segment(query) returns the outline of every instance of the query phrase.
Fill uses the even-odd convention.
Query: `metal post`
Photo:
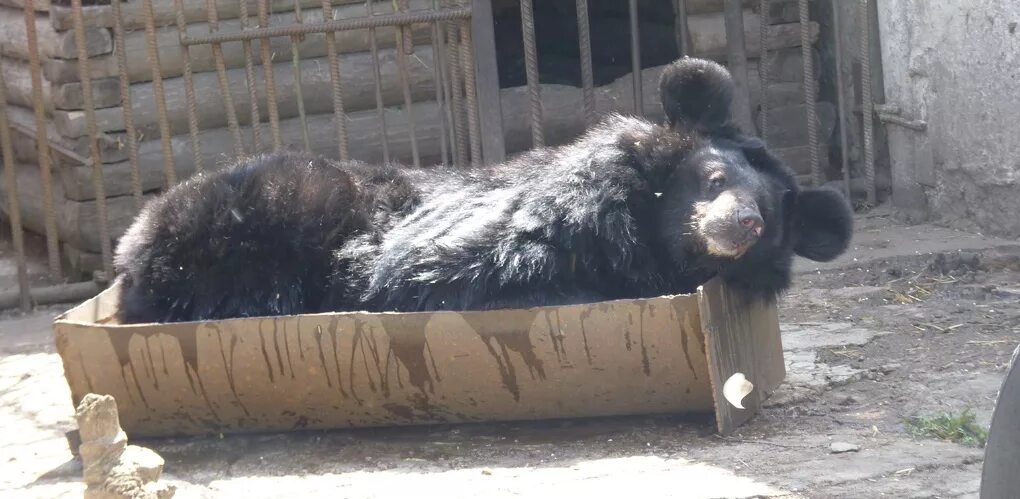
[[[836,72],[837,104],[839,119],[841,154],[841,164],[845,194],[848,200],[851,199],[850,174],[849,167],[849,145],[847,135],[847,115],[844,83],[842,49],[842,27],[839,9],[836,0],[831,0],[830,4],[833,14],[834,46]]]
[[[640,34],[639,18],[637,0],[630,0],[629,5],[629,10],[631,45],[632,73],[634,108],[635,114],[641,117],[644,113],[643,90],[641,67]]]
[[[733,114],[738,125],[750,134],[755,128],[751,117],[746,50],[745,42],[742,4],[741,0],[724,0],[724,18],[726,33],[727,56],[729,68],[734,83]]]

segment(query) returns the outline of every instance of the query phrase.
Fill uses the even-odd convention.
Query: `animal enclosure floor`
[[[651,497],[977,497],[983,449],[909,435],[904,419],[973,410],[977,423],[986,428],[1009,357],[1020,338],[1020,244],[929,226],[902,227],[878,210],[859,217],[853,250],[838,261],[822,265],[799,261],[796,285],[780,306],[788,372],[785,384],[770,398],[767,408],[731,438],[715,437],[711,419],[684,417],[629,417],[539,422],[132,441],[151,448],[166,458],[165,477],[179,487],[177,497],[489,497],[529,497],[640,494]],[[4,497],[81,497],[81,463],[73,458],[63,433],[76,427],[60,360],[52,344],[51,320],[68,306],[43,308],[27,315],[9,312],[0,317],[0,494]]]

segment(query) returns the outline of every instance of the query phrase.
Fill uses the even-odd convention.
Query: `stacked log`
[[[83,7],[105,191],[108,228],[115,240],[125,230],[142,203],[166,187],[164,152],[141,1],[125,0],[121,8],[132,118],[138,142],[137,180],[144,197],[135,199],[133,166],[128,156],[126,124],[116,54],[112,8],[108,1]],[[43,110],[49,120],[47,132],[55,164],[54,189],[58,234],[71,263],[89,271],[100,263],[99,210],[93,183],[87,122],[83,104],[72,15],[65,3],[37,1],[37,30],[43,77]],[[220,80],[226,80],[244,152],[255,151],[245,49],[241,42],[223,43],[220,69],[210,45],[192,46],[188,52],[196,102],[198,152],[194,154],[186,95],[185,64],[173,1],[152,1],[160,65],[158,71],[165,93],[169,151],[178,181],[194,173],[196,157],[207,170],[233,158],[235,134],[229,129]],[[410,112],[404,108],[405,97],[398,71],[397,32],[392,28],[376,28],[385,134],[390,159],[411,162],[410,115],[422,164],[438,163],[443,153],[444,122],[450,111],[437,103],[434,67],[446,54],[434,54],[431,25],[413,25],[407,66]],[[304,148],[306,132],[312,152],[336,158],[338,145],[333,110],[333,89],[325,35],[313,34],[297,38],[302,107],[298,104],[290,37],[273,38],[269,43],[281,140],[285,147]],[[27,229],[42,233],[45,222],[42,181],[39,174],[30,71],[21,0],[0,0],[0,62],[8,89],[8,116],[15,129],[15,152],[23,220]],[[369,30],[337,31],[336,40],[350,157],[381,162],[383,148]],[[773,111],[793,122],[804,121],[794,108],[803,106],[799,25],[794,18],[773,15],[769,51],[772,80],[768,94]],[[542,90],[546,144],[567,142],[583,131],[582,91],[574,86],[544,84]],[[720,2],[691,1],[690,28],[695,56],[725,59],[725,32]],[[509,154],[532,146],[526,87],[500,89],[505,140]],[[598,114],[634,111],[629,75],[595,89]],[[261,132],[260,151],[271,146],[266,88],[260,41],[253,41],[250,48]],[[303,22],[322,21],[321,0],[271,0],[269,22],[274,27],[295,23],[295,1],[300,5]],[[759,14],[749,9],[758,2],[746,2],[745,19],[750,86],[752,106],[762,99],[757,76]],[[207,34],[213,29],[206,12],[207,0],[181,0],[188,36]],[[662,66],[643,69],[644,111],[649,118],[661,118],[657,82]],[[211,0],[217,7],[219,31],[240,31],[240,0]],[[366,16],[364,0],[332,0],[336,19]],[[796,129],[785,135],[772,129],[780,148],[800,148]],[[257,25],[258,0],[246,0],[250,26]],[[432,9],[433,0],[408,0],[410,11]],[[391,2],[375,2],[375,13],[391,13]],[[820,106],[819,119],[832,121]],[[817,25],[811,25],[812,40],[817,36]]]

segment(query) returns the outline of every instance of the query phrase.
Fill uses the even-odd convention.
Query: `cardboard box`
[[[132,437],[556,418],[657,413],[715,412],[720,433],[726,434],[757,412],[764,397],[786,376],[775,306],[742,306],[738,296],[717,281],[711,281],[696,294],[571,306],[477,312],[379,313],[339,313],[168,324],[120,325],[115,323],[116,291],[112,287],[55,319],[55,338],[75,406],[89,391],[116,397],[122,426]],[[755,385],[739,410],[722,397],[723,383],[738,371]]]

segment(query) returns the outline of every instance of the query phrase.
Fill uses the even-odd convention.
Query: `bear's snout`
[[[736,215],[738,224],[756,238],[761,236],[764,230],[764,222],[757,208],[753,206],[744,206],[737,209]]]

